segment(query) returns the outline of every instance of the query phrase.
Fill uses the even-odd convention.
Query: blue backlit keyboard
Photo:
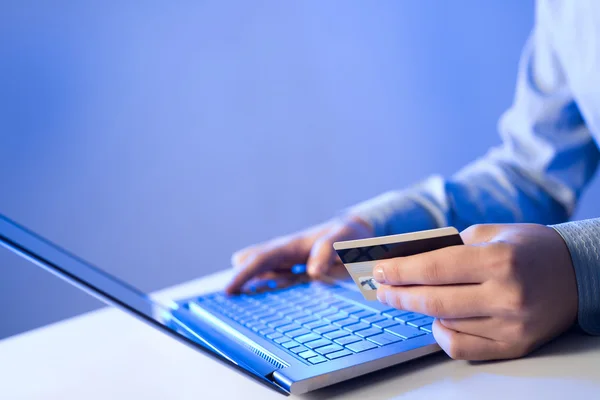
[[[216,314],[225,315],[270,340],[289,353],[313,364],[317,364],[373,349],[390,344],[424,335],[430,334],[433,318],[421,314],[394,309],[377,302],[363,302],[355,300],[356,294],[347,289],[317,282],[313,282],[265,293],[229,297],[222,294],[214,294],[202,297],[197,300],[204,308]]]

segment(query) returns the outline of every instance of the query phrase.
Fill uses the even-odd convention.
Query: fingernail
[[[385,282],[385,278],[384,269],[382,266],[376,266],[374,269],[373,273],[374,279],[380,283],[384,283]]]

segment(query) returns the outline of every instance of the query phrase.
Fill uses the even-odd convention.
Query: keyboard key
[[[367,323],[371,324],[388,319],[382,315],[371,315],[373,316],[365,317],[361,318],[362,321]]]
[[[273,315],[271,311],[265,311],[259,313],[253,314],[254,319],[261,320],[259,319],[264,318],[269,317]]]
[[[291,306],[286,308],[278,310],[277,313],[281,315],[282,316],[286,316],[287,314],[291,314],[296,312],[299,310],[294,307]]]
[[[275,343],[282,344],[291,341],[291,339],[285,336],[280,337],[276,338],[273,340]]]
[[[352,351],[356,353],[362,352],[371,349],[378,347],[374,343],[367,341],[363,340],[359,342],[352,343],[346,346],[345,347]]]
[[[300,344],[292,340],[291,341],[282,343],[281,344],[284,348],[289,349],[295,347],[299,345]]]
[[[285,335],[292,338],[305,335],[311,332],[309,329],[304,328],[300,328],[292,331],[285,332]]]
[[[385,345],[402,341],[403,339],[397,336],[387,333],[383,333],[381,334],[369,337],[366,339],[380,346],[384,346]]]
[[[264,336],[271,334],[276,332],[273,329],[267,328],[266,329],[260,330],[258,333],[263,336]]]
[[[287,318],[294,320],[300,318],[308,316],[308,315],[306,312],[302,311],[298,311],[298,312],[287,314],[286,317]]]
[[[323,334],[334,331],[339,329],[338,327],[331,325],[326,325],[318,328],[313,329],[314,332],[322,335]]]
[[[319,355],[315,352],[311,350],[306,350],[308,351],[300,352],[298,355],[303,358],[306,359],[317,356]]]
[[[325,301],[327,297],[324,297],[323,295],[316,293],[308,293],[307,295],[311,298],[311,302],[304,305],[303,308],[307,309],[310,308],[323,304],[329,304]]]
[[[285,334],[286,332],[294,330],[301,328],[302,327],[298,324],[294,323],[290,323],[290,324],[282,326],[277,327],[276,330],[280,332]]]
[[[303,343],[313,341],[321,338],[320,337],[320,336],[316,334],[312,333],[298,337],[295,338],[296,341],[300,343]]]
[[[399,316],[395,317],[394,319],[399,321],[405,324],[413,320],[419,319],[425,317],[423,314],[413,313],[409,313]]]
[[[353,324],[345,327],[343,328],[351,332],[355,332],[361,330],[366,329],[370,327],[370,325],[363,322],[359,322],[355,324]]]
[[[295,319],[295,322],[298,323],[302,325],[306,323],[313,322],[318,320],[317,317],[311,315]]]
[[[357,304],[349,301],[343,301],[335,303],[331,303],[332,306],[337,308],[340,310],[356,310]],[[359,307],[357,308],[361,309],[363,308]]]
[[[306,307],[315,306],[313,305],[320,304],[311,298],[304,298],[300,300],[293,303],[296,307],[300,307],[302,309],[306,309]]]
[[[383,304],[377,301],[373,301],[371,302],[367,302],[369,303],[362,306],[366,309],[371,310],[376,314],[380,313],[384,313],[393,310],[389,305]],[[359,296],[361,296],[360,293]]]
[[[307,347],[300,345],[297,346],[289,349],[289,350],[297,354],[302,352],[309,351],[309,350]],[[392,334],[391,336],[393,336]]]
[[[331,344],[333,343],[329,340],[325,339],[319,339],[313,341],[304,343],[305,346],[311,349],[316,349],[320,347],[326,346]]]
[[[261,330],[269,329],[270,328],[263,324],[258,324],[260,325],[254,325],[251,329],[256,332],[260,331]]]
[[[393,309],[389,311],[383,313],[383,315],[387,317],[394,318],[399,316],[403,314],[410,313],[409,311],[403,310]]]
[[[327,354],[326,357],[331,360],[346,356],[353,354],[352,352],[346,349],[343,349],[343,350],[332,353]]]
[[[269,322],[273,322],[281,320],[281,316],[277,315],[272,316],[265,318],[260,319],[260,320],[263,324],[267,324],[267,326]]]
[[[315,313],[325,310],[329,308],[329,305],[327,304],[320,303],[317,305],[313,306],[309,306],[304,309],[314,314]]]
[[[391,326],[398,325],[398,322],[390,319],[385,319],[385,320],[377,322],[372,324],[373,326],[382,329],[384,329]]]
[[[342,350],[343,350],[343,347],[337,344],[332,344],[327,346],[321,347],[316,349],[316,352],[322,355],[324,355]]]
[[[316,357],[312,357],[307,360],[313,364],[318,364],[326,361],[328,360],[324,357],[322,356],[318,356]]]
[[[430,323],[429,325],[421,326],[420,329],[428,333],[432,333],[432,326]]]
[[[335,308],[327,308],[327,309],[320,311],[314,313],[314,315],[320,318],[322,318],[326,316],[331,315],[338,313],[338,310]]]
[[[409,339],[415,337],[420,336],[425,334],[425,332],[419,330],[419,329],[404,325],[397,325],[386,328],[385,331],[386,331],[406,339]]]
[[[249,328],[253,328],[255,326],[262,325],[260,321],[258,321],[254,320],[250,322],[245,325]]]
[[[283,337],[283,334],[282,334],[278,332],[273,332],[275,333],[268,334],[265,336],[269,339],[273,340],[278,338]]]
[[[282,302],[282,303],[274,305],[270,307],[271,309],[272,310],[276,312],[290,308],[290,305],[286,303]]]
[[[349,314],[357,313],[365,310],[364,309],[364,308],[358,306],[352,305],[348,305],[350,306],[339,307],[335,307]]]
[[[348,314],[342,312],[338,312],[338,313],[327,315],[322,317],[322,319],[328,322],[332,323],[339,320],[346,319],[348,316]]]
[[[290,300],[288,299],[296,298],[300,296],[301,289],[297,286],[293,287],[289,287],[285,289],[281,290],[277,292],[278,297],[281,299]]]
[[[327,322],[320,320],[312,322],[304,324],[303,323],[304,327],[305,327],[309,329],[313,329],[327,325],[328,325]]]
[[[249,304],[249,305],[243,307],[243,312],[246,314],[251,314],[253,315],[266,311],[266,309],[264,306],[260,305],[253,305]]]
[[[353,305],[344,299],[337,297],[333,296],[335,297],[330,298],[330,300],[328,302],[330,306],[340,308],[347,307],[351,307],[349,306]]]
[[[267,324],[267,326],[272,327],[270,328],[276,329],[279,327],[290,324],[291,322],[290,320],[283,318],[278,321],[274,321]]]
[[[431,317],[425,317],[414,320],[408,321],[408,325],[415,327],[420,328],[421,326],[430,325],[432,324],[434,319]]]
[[[323,337],[324,337],[331,340],[337,339],[337,338],[350,335],[351,334],[347,331],[341,330],[338,330],[330,332],[324,334]]]
[[[354,324],[359,322],[359,320],[355,318],[351,317],[340,320],[336,321],[335,320],[334,325],[344,328],[343,327]]]
[[[384,332],[380,329],[373,327],[366,329],[355,332],[355,336],[356,335],[363,338],[368,338],[368,337],[383,333]]]
[[[348,345],[348,344],[360,341],[362,339],[354,335],[350,335],[348,336],[342,337],[334,340],[334,342],[344,346]]]
[[[269,307],[279,305],[277,304],[281,304],[281,300],[274,298],[269,298],[271,299],[266,299],[261,301],[262,304]]]
[[[351,316],[361,319],[364,318],[375,315],[374,314],[374,313],[368,310],[365,310],[363,309],[359,312],[351,313]]]

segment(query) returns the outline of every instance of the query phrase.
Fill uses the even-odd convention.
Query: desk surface
[[[23,334],[0,342],[0,398],[5,399],[147,399],[231,399],[238,398],[281,399],[285,398],[161,333],[116,309],[106,308]],[[524,359],[503,362],[473,363],[452,360],[440,353],[298,397],[309,399],[438,399],[522,399],[542,398],[546,399],[581,398],[597,398],[600,391],[600,338],[571,334],[556,341]],[[216,289],[222,286],[229,274],[219,273],[160,292],[161,296],[177,298]]]

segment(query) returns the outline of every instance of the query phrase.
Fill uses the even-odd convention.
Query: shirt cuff
[[[578,293],[578,323],[582,330],[593,335],[600,335],[600,218],[571,222],[551,226],[560,234],[569,249],[576,277]]]

